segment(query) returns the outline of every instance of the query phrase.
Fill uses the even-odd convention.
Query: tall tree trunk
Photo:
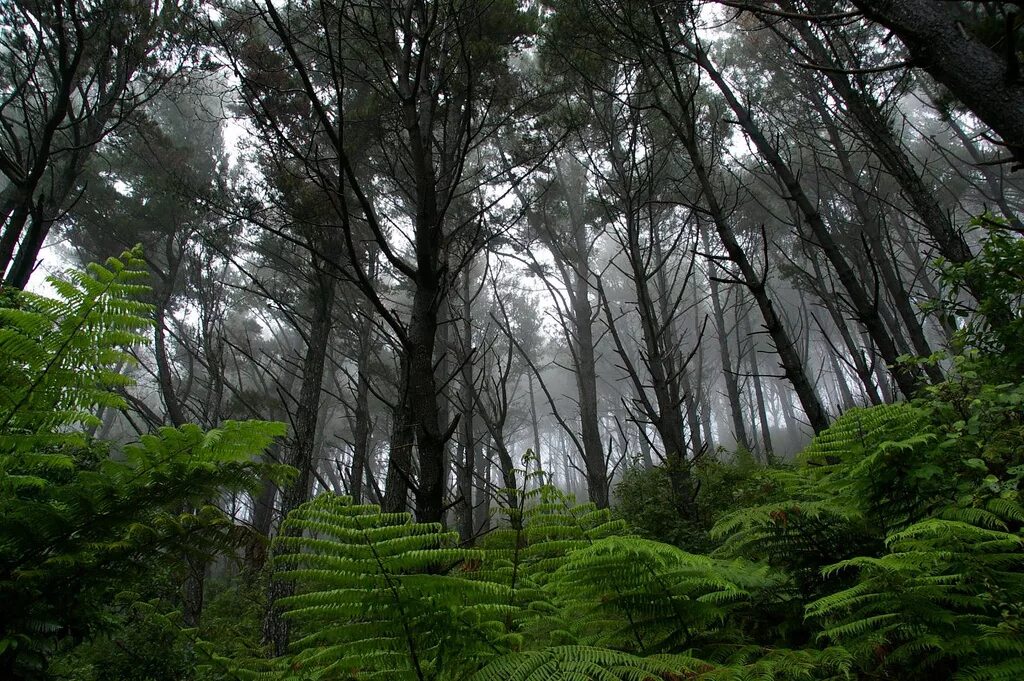
[[[833,324],[843,340],[849,355],[852,359],[855,371],[863,386],[865,394],[871,403],[875,405],[883,403],[883,398],[879,395],[878,388],[874,376],[874,370],[865,356],[865,350],[859,345],[851,332],[849,325],[839,309],[834,297],[823,291],[819,291],[819,298],[823,306],[829,314]],[[825,281],[816,257],[812,255],[810,259],[816,280],[820,282]],[[823,335],[830,336],[822,328]]]
[[[434,365],[434,352],[438,329],[438,309],[440,302],[440,286],[420,280],[414,295],[407,344],[404,350],[408,355],[408,405],[415,419],[419,474],[414,492],[416,517],[419,522],[442,522],[445,487],[446,437],[441,428],[441,412]]]
[[[664,117],[685,147],[702,193],[703,202],[730,260],[739,268],[742,279],[757,304],[763,318],[765,328],[773,342],[786,378],[790,381],[801,402],[808,420],[815,432],[823,431],[828,425],[828,417],[806,373],[803,362],[782,320],[775,310],[763,278],[755,270],[746,252],[737,239],[717,195],[718,190],[696,137],[698,121],[690,88],[685,85],[676,65],[676,52],[669,43],[663,24],[657,16],[659,26],[662,55],[668,62],[668,86],[676,103],[684,111],[681,120],[668,114]]]
[[[627,254],[630,264],[630,277],[636,297],[636,307],[640,321],[644,352],[644,361],[655,400],[652,404],[644,392],[645,388],[632,363],[626,359],[627,355],[615,326],[615,321],[605,300],[605,308],[609,329],[629,370],[647,417],[658,431],[664,450],[663,455],[673,494],[673,501],[680,514],[689,519],[696,519],[696,488],[693,482],[687,452],[683,407],[685,392],[682,396],[679,373],[685,373],[686,367],[679,365],[674,353],[674,340],[672,336],[672,320],[664,317],[670,313],[663,306],[661,316],[649,285],[651,279],[645,255],[639,241],[639,227],[635,212],[626,208]],[[664,301],[668,296],[663,283],[659,300]],[[695,428],[691,428],[691,437],[700,438]],[[656,265],[663,270],[663,255]]]
[[[1018,165],[1024,164],[1024,86],[1018,73],[1010,69],[1006,59],[966,31],[960,21],[950,12],[945,3],[928,0],[853,0],[853,4],[869,18],[894,32],[906,46],[915,64],[928,72],[1000,136]]]
[[[285,462],[297,470],[297,477],[281,490],[281,517],[286,518],[289,513],[307,500],[313,478],[314,457],[317,440],[318,421],[327,351],[333,323],[333,314],[336,291],[336,283],[331,273],[325,271],[326,263],[314,262],[316,289],[312,297],[312,316],[302,368],[302,379],[290,445]],[[288,623],[282,616],[276,604],[278,600],[293,594],[293,586],[288,582],[272,576],[267,595],[267,609],[263,624],[264,641],[270,644],[276,656],[285,654],[290,636]]]
[[[369,381],[368,370],[369,352],[364,349],[368,347],[369,341],[367,337],[366,344],[361,346],[355,396],[354,412],[353,449],[351,471],[349,485],[349,492],[355,504],[362,504],[364,483],[366,475],[369,454],[371,417],[369,407]]]
[[[4,282],[6,286],[22,289],[26,286],[36,265],[36,260],[48,232],[49,224],[43,220],[43,204],[33,205],[28,217],[28,229],[23,228],[24,234]]]
[[[589,295],[590,289],[590,276],[585,226],[577,223],[574,227],[574,237],[577,260],[574,268],[571,295],[577,363],[576,376],[581,424],[581,435],[589,499],[601,509],[609,506],[609,486],[605,456],[599,425],[596,362],[592,322],[593,316]]]
[[[261,482],[259,493],[252,498],[253,508],[250,522],[256,536],[246,547],[244,554],[244,562],[248,576],[253,579],[264,567],[266,560],[266,550],[271,534],[275,512],[275,502],[278,492],[278,488],[274,481],[265,477]],[[268,461],[276,462],[280,445],[275,442],[267,452]]]
[[[24,227],[28,219],[31,208],[30,203],[9,187],[12,195],[4,202],[2,219],[0,223],[3,227],[3,232],[0,236],[0,278],[4,277],[7,272],[23,234]]]
[[[789,433],[800,430],[800,425],[795,413],[791,399],[791,394],[785,391],[781,383],[776,381],[774,385],[775,390],[786,425],[787,433]]]
[[[174,280],[175,265],[169,263],[171,269],[164,282],[165,291],[156,307],[154,330],[154,351],[157,367],[157,380],[169,422],[176,428],[185,425],[188,421],[174,384],[171,366],[167,351],[166,336],[166,315]],[[207,562],[204,558],[185,552],[182,563],[185,572],[181,587],[183,622],[190,627],[198,626],[204,605],[205,576],[207,569]],[[191,507],[185,507],[184,512],[191,512]]]
[[[567,442],[565,432],[559,431],[559,441],[562,460],[563,470],[565,474],[565,485],[567,493],[574,495],[576,494],[576,487],[575,482],[576,474],[571,462],[571,457]]]
[[[846,380],[840,364],[835,353],[829,349],[825,352],[828,357],[831,367],[841,399],[844,410],[848,410],[857,406]]]
[[[382,508],[386,513],[395,513],[406,512],[409,507],[409,497],[410,483],[413,479],[413,450],[415,442],[415,431],[408,395],[406,390],[405,363],[404,358],[400,370],[398,391],[392,411],[392,422],[388,466]]]
[[[456,507],[457,524],[461,541],[466,544],[473,538],[475,530],[473,513],[474,509],[474,480],[477,473],[476,468],[477,447],[475,428],[474,429],[476,392],[474,381],[474,371],[472,315],[472,302],[469,267],[462,273],[461,307],[461,336],[462,364],[460,373],[461,405],[461,430],[460,454],[457,468],[457,484],[460,500]]]
[[[758,363],[756,347],[748,318],[744,316],[742,320],[743,330],[749,342],[748,353],[749,370],[754,388],[756,406],[759,420],[765,464],[771,464],[774,459],[774,450],[772,442],[765,398]]]

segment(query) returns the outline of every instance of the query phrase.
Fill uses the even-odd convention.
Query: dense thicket
[[[9,1],[0,10],[0,677],[21,679],[380,678],[440,679],[914,678],[1013,679],[1024,674],[1024,507],[1024,259],[1021,178],[1024,144],[1019,2],[516,0],[214,0],[207,2],[112,0]]]

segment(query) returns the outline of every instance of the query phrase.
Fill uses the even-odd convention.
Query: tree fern
[[[765,567],[692,555],[670,546],[622,535],[622,524],[589,504],[577,505],[556,490],[544,487],[519,494],[521,522],[499,527],[477,550],[458,547],[457,536],[433,525],[415,523],[407,514],[384,514],[376,506],[352,505],[348,498],[323,495],[292,512],[275,543],[282,577],[296,581],[297,594],[280,602],[297,635],[290,656],[278,660],[237,662],[213,660],[242,679],[269,679],[540,679],[807,678],[809,671],[838,670],[846,659],[832,651],[789,651],[789,655],[747,643],[730,617],[732,612],[753,606],[752,593],[773,588],[773,574]],[[721,658],[717,663],[700,658],[704,651]]]
[[[684,655],[664,655],[643,657],[602,647],[572,645],[554,647],[508,655],[492,661],[479,672],[471,677],[473,681],[579,681],[588,680],[613,681],[660,681],[668,679],[698,678],[700,672],[715,669],[712,665]]]
[[[714,639],[727,622],[730,607],[749,599],[751,590],[765,589],[772,585],[768,569],[762,566],[713,559],[688,553],[666,544],[632,537],[612,537],[573,553],[554,576],[561,600],[584,604],[580,628],[594,633],[596,643],[648,653],[677,651],[691,648],[703,640]]]
[[[96,418],[91,409],[98,406],[121,407],[124,401],[112,390],[131,382],[118,368],[133,361],[129,351],[133,346],[148,343],[146,331],[152,326],[152,307],[139,299],[147,289],[140,251],[136,248],[108,261],[104,265],[90,264],[85,271],[70,270],[61,277],[48,277],[48,282],[59,295],[54,298],[18,291],[6,291],[9,302],[0,307],[0,412],[0,448],[25,450],[38,445],[78,438],[62,431],[71,424],[95,425]]]
[[[60,297],[54,298],[8,291],[0,315],[0,600],[0,676],[28,678],[45,673],[46,658],[60,642],[92,634],[102,622],[104,609],[117,591],[156,563],[178,561],[184,552],[224,547],[237,533],[222,511],[202,503],[226,491],[253,488],[265,473],[281,480],[285,469],[254,463],[257,454],[285,431],[283,424],[262,422],[228,423],[207,433],[197,427],[165,428],[120,450],[88,438],[84,427],[96,424],[95,407],[119,408],[125,404],[115,391],[131,383],[117,368],[128,362],[130,347],[144,341],[149,308],[135,299],[144,289],[137,250],[50,282]],[[194,513],[179,513],[186,504],[196,509]]]
[[[928,431],[927,420],[920,410],[904,403],[849,411],[813,440],[794,467],[765,474],[778,489],[779,501],[741,509],[722,517],[711,533],[723,541],[719,554],[765,559],[793,573],[805,594],[813,594],[821,567],[844,558],[881,550],[887,528],[897,528],[911,521],[936,493],[924,490],[934,467],[925,467],[935,436]]]

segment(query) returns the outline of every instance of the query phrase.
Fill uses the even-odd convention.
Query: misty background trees
[[[1019,237],[1024,127],[1016,2],[744,2],[327,0],[179,2],[128,0],[9,1],[0,8],[0,260],[6,287],[33,287],[45,271],[103,259],[139,243],[152,278],[153,338],[135,348],[137,385],[124,391],[127,408],[101,410],[95,432],[123,442],[160,425],[218,427],[227,419],[283,420],[289,434],[264,455],[299,472],[281,485],[268,476],[257,493],[216,500],[266,538],[277,533],[280,519],[319,493],[342,494],[455,529],[467,546],[492,529],[534,471],[569,494],[607,508],[627,471],[661,467],[670,481],[671,507],[690,522],[701,523],[699,464],[749,455],[763,465],[785,461],[849,408],[903,401],[944,380],[955,333],[977,307],[985,282],[973,270],[952,294],[943,267],[969,265],[992,230]],[[290,635],[272,606],[288,589],[271,581],[264,634],[283,653]],[[193,593],[216,565],[192,565]],[[1019,310],[984,309],[997,328]],[[253,548],[245,557],[257,569],[267,556]]]

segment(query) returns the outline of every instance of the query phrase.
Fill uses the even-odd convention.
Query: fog
[[[476,14],[458,6],[430,35],[411,14],[403,25],[383,2],[341,9],[329,31],[304,2],[255,6],[239,1],[198,22],[203,37],[182,39],[134,65],[129,48],[108,57],[132,76],[119,90],[81,80],[47,155],[20,159],[18,141],[36,138],[53,74],[30,96],[4,100],[4,266],[8,283],[46,291],[45,274],[110,257],[141,242],[156,322],[151,344],[137,347],[126,409],[100,411],[99,435],[126,442],[157,426],[256,418],[286,422],[290,435],[266,455],[300,471],[294,483],[232,500],[232,513],[270,534],[279,516],[321,491],[342,494],[456,528],[467,540],[485,531],[511,490],[548,482],[601,507],[614,504],[616,484],[629,468],[667,467],[690,492],[702,462],[748,457],[764,466],[789,462],[813,435],[849,409],[907,399],[946,375],[948,350],[967,317],[950,311],[972,301],[970,290],[948,286],[942,267],[966,263],[980,247],[974,217],[1019,233],[1020,183],[993,131],[939,79],[907,66],[905,50],[872,21],[808,21],[720,6],[690,11],[684,2],[664,17],[612,1],[589,13],[572,3],[544,10],[529,3],[494,3]],[[96,83],[115,66],[90,64]]]

